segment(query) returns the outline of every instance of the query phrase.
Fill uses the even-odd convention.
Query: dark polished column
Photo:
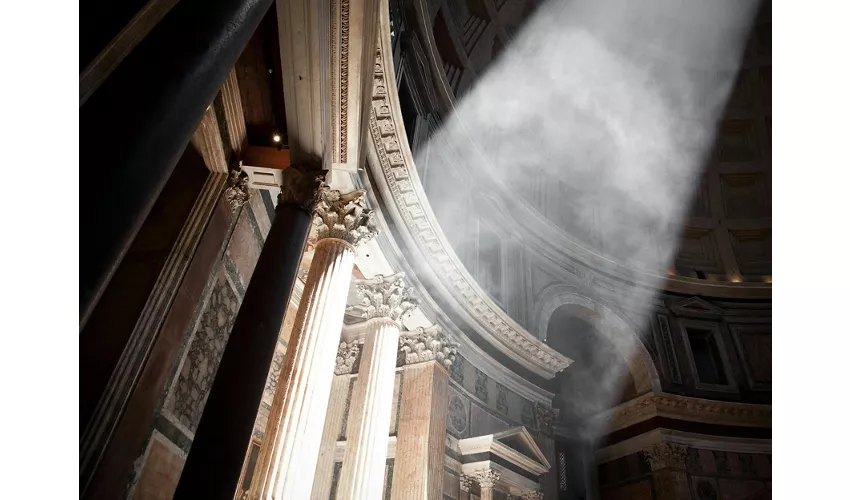
[[[80,329],[83,325],[170,175],[197,124],[271,4],[273,0],[180,0],[149,34],[127,57],[80,109],[80,236]]]
[[[298,189],[283,187],[279,197],[274,219],[233,326],[213,383],[175,494],[174,499],[233,499],[274,352],[312,220],[312,213],[317,185],[305,176],[292,181],[302,182]],[[292,196],[302,196],[300,203],[286,200]],[[286,169],[287,175],[296,169]],[[305,191],[312,193],[305,197]]]

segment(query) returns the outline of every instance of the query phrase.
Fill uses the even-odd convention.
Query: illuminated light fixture
[[[772,284],[772,276],[766,276],[764,280],[766,282],[764,283]]]
[[[734,275],[730,278],[730,281],[734,283],[738,283],[742,282],[742,280],[740,276]]]
[[[282,142],[281,141],[281,136],[277,131],[273,132],[272,138],[273,142],[278,143]]]

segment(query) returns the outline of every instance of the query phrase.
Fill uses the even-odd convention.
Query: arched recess
[[[561,284],[554,284],[544,289],[538,297],[533,316],[533,330],[540,340],[545,339],[550,318],[559,307],[566,305],[578,305],[591,310],[602,318],[597,330],[610,341],[626,362],[635,384],[635,389],[639,395],[650,391],[661,392],[661,384],[657,370],[649,353],[639,338],[639,330],[628,320],[605,305],[581,293],[577,287]]]

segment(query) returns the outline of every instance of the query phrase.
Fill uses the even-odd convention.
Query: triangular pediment
[[[542,451],[536,443],[531,435],[524,426],[519,426],[493,435],[494,440],[501,443],[533,460],[548,469],[551,466]]]
[[[699,297],[691,297],[677,302],[671,306],[671,309],[680,314],[689,314],[702,315],[717,316],[722,315],[723,310]]]

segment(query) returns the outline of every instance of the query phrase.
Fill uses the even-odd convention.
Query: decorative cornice
[[[297,205],[310,214],[317,209],[322,193],[329,191],[325,181],[326,171],[309,166],[294,165],[281,171],[280,192],[278,196],[278,204],[284,203]]]
[[[400,272],[390,276],[376,275],[373,279],[355,280],[356,292],[360,303],[347,306],[347,313],[366,319],[379,318],[387,318],[398,323],[404,314],[415,310],[418,306],[418,302],[410,296],[413,289],[404,282],[405,272]]]
[[[374,224],[372,210],[365,207],[364,191],[354,191],[343,195],[339,190],[327,189],[320,189],[319,194],[319,199],[316,205],[314,223],[317,227],[316,240],[331,238],[343,240],[356,247],[370,240],[379,232]]]
[[[493,488],[498,480],[500,479],[501,475],[493,469],[483,469],[474,472],[473,474],[476,480],[481,488]]]
[[[636,424],[654,417],[664,417],[712,424],[745,426],[750,427],[771,427],[772,409],[771,405],[760,405],[719,401],[662,393],[648,393],[597,415],[592,419],[596,425],[603,426],[606,432],[613,432]]]
[[[248,176],[239,168],[234,168],[230,170],[227,181],[227,187],[224,191],[224,196],[232,211],[235,211],[249,201],[250,197],[250,193],[247,186],[248,180]]]
[[[402,364],[406,365],[435,360],[441,363],[449,371],[457,353],[457,346],[447,339],[443,334],[439,326],[435,325],[426,329],[421,327],[412,332],[405,332],[399,339],[399,358]]]
[[[549,434],[554,434],[553,425],[557,418],[559,410],[551,407],[542,405],[539,403],[535,403],[534,407],[534,411],[537,423],[538,429],[543,432]]]
[[[643,451],[650,465],[652,471],[655,471],[667,468],[684,468],[687,455],[687,446],[666,442],[653,445]]]
[[[393,73],[384,69],[392,67],[391,55],[381,49],[388,39],[387,14],[382,11],[380,36],[378,42],[372,91],[372,108],[369,121],[372,142],[377,160],[368,163],[389,204],[394,206],[393,216],[401,230],[424,255],[436,279],[459,306],[460,311],[479,334],[501,351],[532,371],[546,378],[552,378],[569,364],[569,360],[523,329],[492,301],[469,274],[447,242],[431,210],[418,178],[406,138],[398,130],[404,126],[400,121]]]
[[[344,375],[352,373],[354,367],[360,353],[362,343],[357,341],[352,341],[350,342],[341,342],[338,348],[338,353],[336,359],[334,371],[335,375]]]

